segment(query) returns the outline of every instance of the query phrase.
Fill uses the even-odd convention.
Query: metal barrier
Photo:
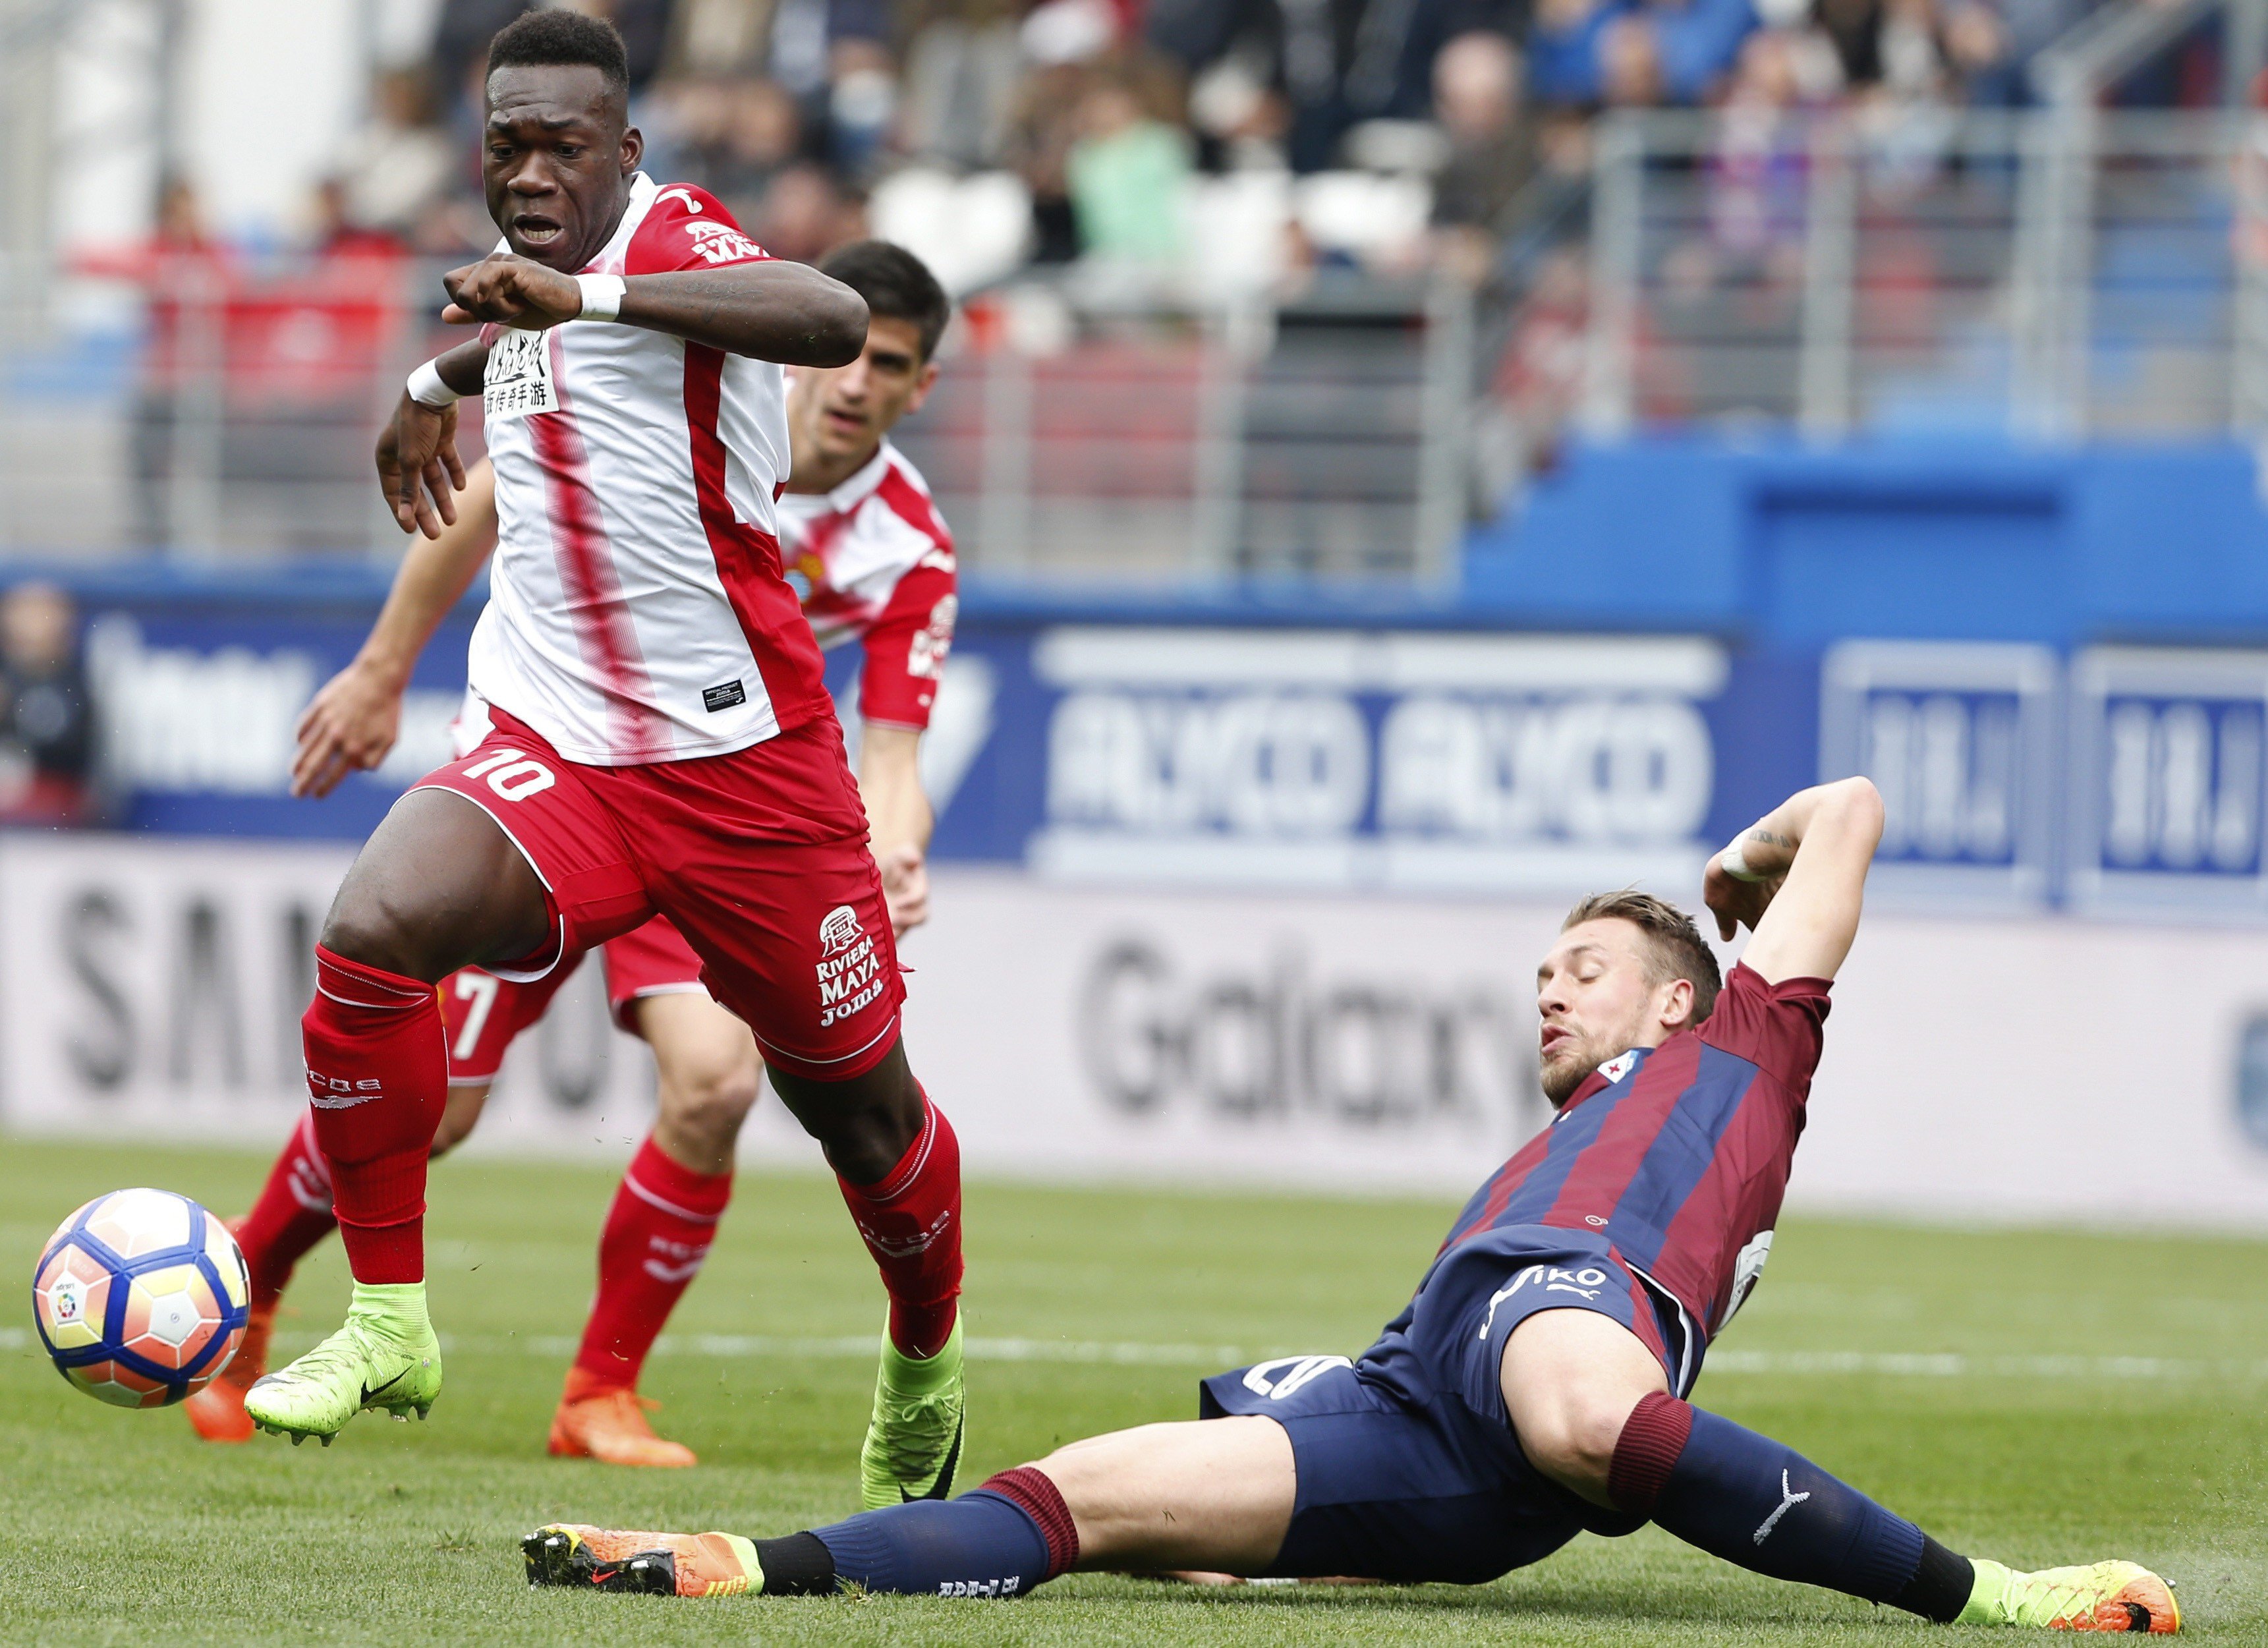
[[[2158,436],[2268,430],[2268,320],[2260,289],[2268,264],[2268,121],[2249,116],[2104,114],[2084,108],[2021,116],[1905,117],[1898,123],[1734,107],[1717,115],[1622,114],[1602,124],[1594,154],[1591,320],[1582,422],[1596,436],[1663,422],[1791,422],[1822,438],[1868,430],[2011,432],[2036,438]]]
[[[1433,582],[1446,576],[1464,516],[1463,441],[1473,384],[1469,300],[1459,288],[1326,279],[1296,302],[1211,307],[1087,296],[1075,278],[987,296],[929,407],[903,428],[902,441],[932,480],[973,570],[1048,578],[1157,584],[1275,572]],[[139,335],[104,350],[58,324],[55,291],[23,286],[0,338],[0,548],[24,555],[154,547],[206,558],[399,547],[371,472],[372,440],[410,365],[463,335],[436,322],[439,269],[401,257],[348,255],[244,264],[211,254],[173,254],[80,270],[139,308]],[[465,444],[478,451],[476,410],[467,407]]]

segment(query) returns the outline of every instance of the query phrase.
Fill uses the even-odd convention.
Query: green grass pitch
[[[662,1426],[702,1453],[696,1471],[641,1474],[544,1457],[545,1426],[589,1292],[593,1238],[614,1181],[608,1170],[452,1159],[436,1169],[431,1233],[433,1306],[448,1349],[446,1392],[423,1426],[363,1416],[328,1451],[265,1438],[231,1450],[195,1443],[180,1414],[114,1411],[72,1392],[46,1365],[29,1325],[28,1272],[52,1225],[92,1194],[142,1182],[182,1190],[229,1214],[245,1206],[264,1163],[249,1154],[0,1142],[0,1245],[17,1303],[0,1322],[0,1641],[70,1643],[922,1643],[1779,1644],[1920,1640],[1933,1630],[1909,1616],[1734,1571],[1652,1529],[1619,1542],[1584,1537],[1550,1561],[1482,1588],[1191,1590],[1110,1577],[1075,1577],[1012,1604],[887,1599],[686,1602],[528,1591],[515,1540],[548,1519],[783,1534],[850,1511],[881,1294],[828,1181],[747,1175],[714,1254],[647,1372]],[[2172,1576],[2198,1638],[2268,1644],[2268,1243],[2039,1232],[1960,1232],[1791,1219],[1756,1297],[1719,1346],[1696,1395],[1702,1403],[1782,1438],[1963,1549],[2025,1565],[2126,1555]],[[1192,1412],[1197,1375],[1270,1352],[1359,1350],[1403,1301],[1453,1211],[1446,1203],[976,1188],[969,1195],[970,1483],[1067,1438]],[[346,1285],[335,1243],[302,1270],[281,1329],[289,1351],[336,1324]]]

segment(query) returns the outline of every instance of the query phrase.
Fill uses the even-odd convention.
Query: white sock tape
[[[619,316],[626,291],[624,277],[615,275],[579,275],[575,277],[582,292],[583,305],[579,318],[586,320],[614,320]]]

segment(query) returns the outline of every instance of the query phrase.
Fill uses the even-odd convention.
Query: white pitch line
[[[1889,1353],[1756,1350],[1734,1348],[1712,1351],[1705,1366],[1723,1374],[1773,1376],[1863,1376],[1919,1379],[1992,1378],[2153,1380],[2176,1379],[2268,1379],[2268,1359],[2194,1359],[2123,1356],[1974,1356],[1959,1353]],[[965,1343],[968,1356],[981,1361],[1078,1365],[1132,1365],[1229,1369],[1262,1359],[1246,1349],[1183,1343],[1051,1340],[1026,1337],[969,1336]],[[880,1341],[869,1335],[814,1336],[665,1334],[654,1343],[654,1354],[735,1359],[873,1358]],[[553,1358],[574,1355],[578,1341],[567,1335],[442,1335],[444,1353],[513,1354]],[[0,1328],[0,1352],[35,1349],[34,1335],[21,1328]],[[278,1350],[304,1350],[317,1342],[313,1335],[280,1335]]]

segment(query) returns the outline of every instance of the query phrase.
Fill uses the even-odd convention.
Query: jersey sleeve
[[[1830,1008],[1831,980],[1800,976],[1770,983],[1744,964],[1734,967],[1699,1034],[1703,1041],[1747,1060],[1777,1078],[1799,1102],[1805,1099],[1823,1047],[1823,1023]]]
[[[922,730],[928,727],[943,666],[952,644],[957,616],[957,581],[950,549],[932,550],[899,579],[886,606],[862,637],[863,657],[859,710],[866,722]]]
[[[688,184],[672,184],[660,188],[626,248],[622,274],[631,276],[721,267],[770,260],[770,254],[743,233],[731,212],[706,190]]]

